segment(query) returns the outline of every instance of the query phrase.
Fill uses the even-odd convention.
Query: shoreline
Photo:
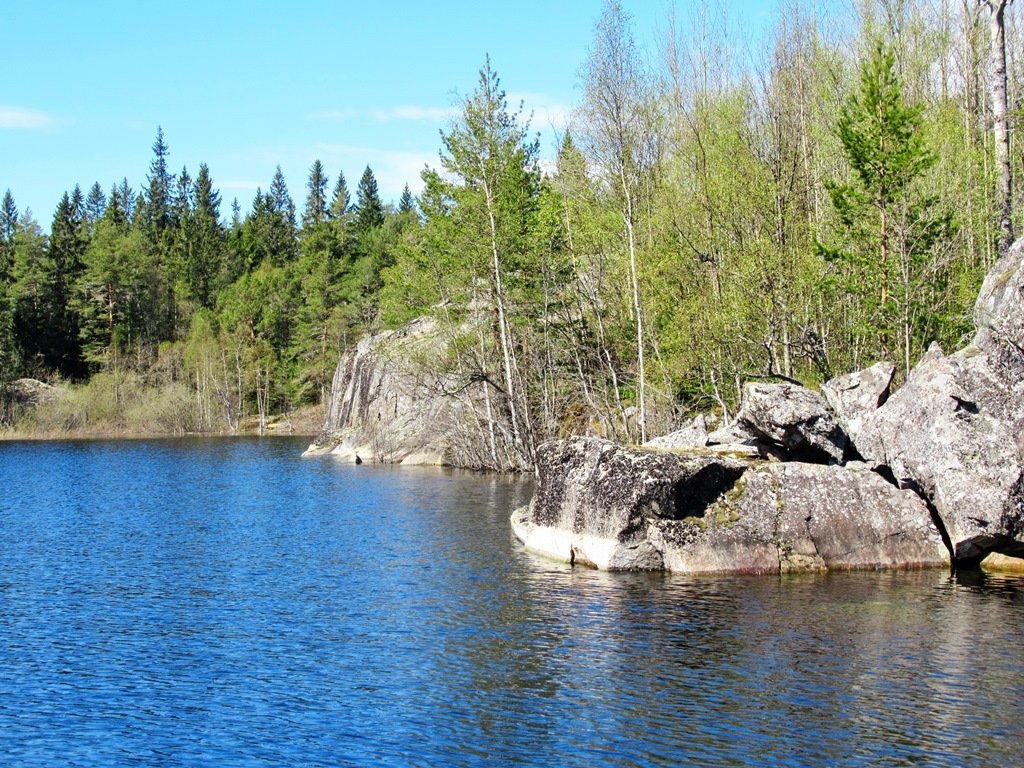
[[[310,431],[304,428],[291,431],[272,429],[265,430],[263,434],[256,430],[190,432],[178,433],[151,431],[134,431],[128,432],[106,431],[79,431],[32,433],[14,430],[8,431],[0,431],[0,442],[42,442],[68,440],[131,440],[172,439],[206,437],[213,438],[238,437],[265,437],[269,438],[286,437],[306,437],[311,440],[316,437],[318,431]]]

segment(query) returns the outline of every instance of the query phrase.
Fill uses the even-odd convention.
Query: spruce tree
[[[407,214],[413,212],[415,209],[415,202],[413,196],[407,183],[406,183],[399,201],[399,205],[398,209],[400,214]]]
[[[78,282],[84,268],[83,259],[87,243],[84,233],[80,189],[76,188],[77,195],[64,194],[55,212],[44,267],[45,295],[43,303],[46,326],[41,330],[39,348],[45,370],[74,378],[85,373],[79,337],[81,328],[80,307],[77,294]]]
[[[118,188],[119,198],[123,210],[124,224],[133,223],[140,198],[128,183],[127,179],[123,178]]]
[[[147,178],[148,184],[143,205],[145,224],[149,229],[152,237],[156,238],[170,226],[172,194],[174,181],[169,171],[167,163],[169,154],[169,149],[164,139],[162,128],[158,127],[157,137],[153,145],[153,159],[150,166],[150,172]]]
[[[52,273],[47,256],[47,239],[37,221],[25,214],[19,219],[15,233],[15,258],[12,272],[13,284],[9,297],[13,313],[13,330],[20,361],[19,373],[39,378],[49,375],[45,352],[48,348],[48,337],[51,327],[51,294]]]
[[[334,188],[329,214],[332,219],[343,219],[349,214],[351,201],[344,173],[339,171],[339,176]]]
[[[100,186],[99,182],[95,182],[90,189],[85,201],[85,211],[84,219],[87,231],[91,234],[97,223],[104,215],[107,204],[107,197]]]
[[[273,255],[273,261],[279,265],[290,263],[297,257],[297,230],[295,205],[288,191],[281,168],[277,166],[267,197],[273,214],[269,250]]]
[[[8,188],[0,205],[0,283],[6,283],[10,278],[14,260],[15,234],[18,224],[18,211],[11,191]]]
[[[355,224],[357,235],[361,235],[384,224],[384,209],[378,193],[378,186],[370,166],[367,165],[357,187],[356,217]]]
[[[11,303],[11,284],[13,272],[15,245],[14,239],[18,220],[18,212],[11,192],[8,188],[0,205],[0,426],[8,421],[9,409],[8,384],[14,377],[17,364],[14,331],[13,307]]]
[[[328,211],[327,188],[329,179],[325,172],[321,161],[317,158],[310,170],[310,177],[306,184],[308,192],[302,218],[302,226],[304,231],[309,231],[314,227],[328,221]]]
[[[191,259],[186,265],[186,279],[191,298],[201,306],[212,310],[215,303],[217,291],[222,287],[221,280],[225,256],[225,231],[219,217],[220,194],[214,189],[208,166],[202,163],[193,188],[194,204],[191,217],[194,242],[194,249]]]

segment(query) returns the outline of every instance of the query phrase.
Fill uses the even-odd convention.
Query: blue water
[[[530,497],[530,481],[437,469],[363,466],[299,457],[304,441],[277,438],[27,443],[0,443],[0,766],[464,766],[487,765],[628,766],[1012,766],[1024,763],[1024,580],[1015,577],[953,576],[944,571],[759,578],[700,578],[600,573],[538,559],[523,552],[510,535],[508,513]]]

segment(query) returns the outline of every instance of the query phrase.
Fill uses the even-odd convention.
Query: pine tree
[[[444,260],[438,271],[457,281],[465,303],[484,301],[494,307],[488,345],[492,345],[477,374],[488,382],[501,382],[501,386],[484,387],[485,398],[500,397],[503,415],[498,426],[488,406],[489,451],[493,461],[498,462],[498,432],[509,435],[508,451],[513,465],[532,466],[536,439],[531,415],[532,404],[524,370],[529,365],[523,343],[534,308],[527,309],[537,272],[533,249],[540,183],[538,164],[539,142],[529,137],[529,125],[519,110],[511,111],[497,75],[488,60],[480,71],[476,91],[463,100],[462,111],[449,132],[443,133],[442,173],[424,172],[425,190],[420,199],[426,221],[426,246]],[[486,295],[476,295],[486,285]]]
[[[925,142],[920,106],[907,105],[896,69],[896,56],[892,47],[878,40],[860,66],[859,87],[842,109],[836,130],[853,175],[852,184],[827,184],[845,241],[837,247],[818,246],[826,258],[847,265],[847,288],[860,296],[868,314],[860,330],[874,343],[877,354],[884,358],[894,353],[893,338],[901,332],[905,370],[909,371],[911,348],[914,344],[912,322],[915,287],[922,281],[922,272],[935,245],[950,239],[955,229],[950,211],[938,208],[936,197],[914,187],[937,161]]]

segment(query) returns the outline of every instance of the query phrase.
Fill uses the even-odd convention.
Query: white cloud
[[[324,158],[351,168],[358,167],[360,176],[364,165],[369,164],[372,169],[383,199],[398,199],[404,185],[408,184],[412,193],[418,193],[422,187],[420,175],[425,166],[438,166],[438,157],[436,153],[391,150],[361,146],[334,144],[321,144],[316,147]],[[353,195],[359,180],[359,175],[347,179],[350,191]]]
[[[42,111],[19,107],[0,105],[0,128],[16,129],[39,130],[50,128],[56,123],[55,119]]]
[[[374,110],[373,115],[375,119],[382,122],[397,121],[419,121],[442,122],[448,121],[457,113],[452,107],[423,107],[407,105],[383,109]]]
[[[363,119],[371,119],[377,122],[393,122],[397,121],[420,122],[445,122],[455,114],[455,110],[449,107],[427,107],[412,105],[400,105],[398,106],[377,108],[369,110],[343,109],[322,110],[311,115],[311,119],[325,121],[341,121]]]
[[[528,117],[532,112],[531,128],[542,132],[551,129],[561,133],[568,124],[571,113],[572,107],[541,93],[519,92],[509,92],[506,97],[510,108],[515,109],[522,103],[524,113]]]

